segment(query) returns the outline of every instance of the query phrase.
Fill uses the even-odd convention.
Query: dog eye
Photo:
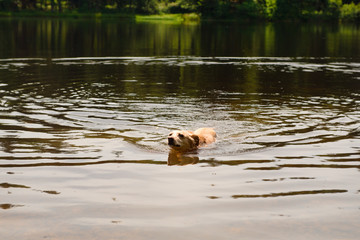
[[[179,137],[182,138],[185,136],[183,134],[179,134]]]

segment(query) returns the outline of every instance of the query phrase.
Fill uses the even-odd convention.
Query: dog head
[[[188,131],[172,131],[168,136],[168,145],[175,150],[184,152],[189,151],[196,149],[199,145],[199,137],[192,132]]]

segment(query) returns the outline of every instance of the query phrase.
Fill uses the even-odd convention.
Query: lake
[[[173,24],[169,22],[132,22],[108,20],[0,19],[0,239],[180,239],[358,239],[360,229],[360,25],[349,24],[270,23],[264,24],[207,22],[196,24]],[[173,130],[194,130],[201,127],[213,127],[218,135],[216,143],[176,158],[170,156],[166,136]]]

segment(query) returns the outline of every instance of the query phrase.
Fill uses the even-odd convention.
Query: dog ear
[[[198,147],[200,142],[200,140],[198,136],[194,134],[190,135],[191,137],[194,141],[196,147]]]

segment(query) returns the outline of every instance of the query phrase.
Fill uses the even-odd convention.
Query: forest
[[[285,20],[307,20],[312,19],[319,20],[341,20],[360,21],[360,0],[0,0],[0,8],[1,16],[8,14],[14,13],[18,14],[31,12],[39,14],[44,13],[56,15],[62,13],[96,13],[124,15],[129,15],[140,14],[144,15],[155,14],[194,14],[204,19],[225,19],[264,20],[268,21]]]

